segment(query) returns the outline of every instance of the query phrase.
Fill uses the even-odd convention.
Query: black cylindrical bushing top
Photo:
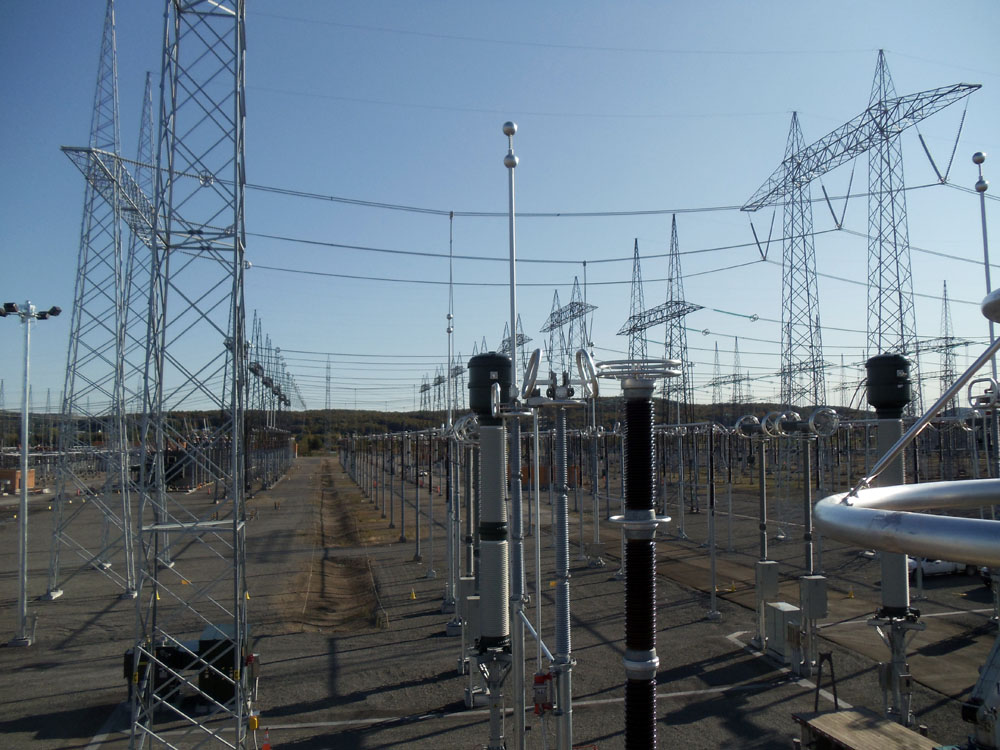
[[[911,401],[911,381],[909,376],[910,362],[900,354],[879,354],[866,361],[867,381],[867,399],[880,419],[897,419],[901,417],[903,408]]]
[[[625,404],[626,420],[624,462],[625,484],[626,490],[625,502],[627,510],[650,510],[654,508],[655,488],[654,466],[655,462],[653,436],[653,408],[651,399],[628,399]]]
[[[501,420],[492,418],[491,401],[491,390],[493,382],[500,383],[500,403],[505,404],[510,402],[511,369],[511,361],[508,356],[494,352],[489,352],[473,356],[468,362],[469,378],[469,406],[477,415],[481,424],[499,424]]]

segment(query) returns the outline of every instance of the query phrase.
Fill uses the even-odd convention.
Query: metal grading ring
[[[775,438],[783,436],[779,425],[782,418],[786,412],[773,411],[768,413],[761,422],[761,428],[764,434],[769,437]]]
[[[682,373],[682,364],[680,360],[655,359],[647,359],[633,360],[626,359],[622,360],[610,360],[599,362],[597,369],[597,377],[621,379],[631,377],[649,380],[667,377],[679,377]]]
[[[970,406],[975,407],[980,407],[984,406],[991,407],[997,403],[997,384],[992,377],[974,379],[968,386],[967,395]],[[973,387],[984,383],[988,386],[985,392],[977,397],[973,392]]]
[[[462,443],[474,443],[478,441],[478,418],[473,412],[459,417],[455,422],[452,428],[452,432],[457,440]]]
[[[500,414],[501,390],[499,382],[492,382],[490,389],[490,400],[491,416],[494,418],[498,418]]]
[[[578,371],[583,385],[584,393],[584,397],[589,398],[596,398],[599,394],[599,388],[597,370],[592,356],[584,349],[579,349],[576,353],[576,362]]]
[[[813,434],[823,437],[829,437],[836,433],[840,423],[840,418],[836,411],[830,407],[819,407],[813,411],[808,420],[809,429]]]
[[[744,415],[737,420],[734,426],[734,432],[741,437],[749,438],[761,433],[762,431],[759,419],[754,415]]]

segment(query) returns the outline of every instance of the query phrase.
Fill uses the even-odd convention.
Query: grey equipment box
[[[765,608],[765,631],[767,638],[767,655],[778,660],[780,664],[798,663],[798,650],[793,638],[789,638],[789,630],[796,632],[799,625],[801,612],[799,608],[786,602],[768,602]]]
[[[800,594],[800,604],[803,618],[809,620],[821,619],[828,615],[827,591],[827,580],[825,576],[819,575],[808,575],[799,578]]]

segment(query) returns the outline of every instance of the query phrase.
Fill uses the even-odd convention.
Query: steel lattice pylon
[[[560,303],[558,290],[554,290],[553,300],[549,318],[540,331],[549,333],[548,348],[546,355],[549,365],[550,372],[558,375],[564,372],[569,372],[569,367],[567,355],[567,344],[565,334],[565,321],[562,316],[564,309]]]
[[[520,362],[527,363],[526,345],[533,340],[524,334],[520,313],[516,318],[516,341],[518,360]],[[510,353],[511,340],[510,339],[510,327],[509,322],[505,322],[502,341],[499,353],[506,354]],[[460,354],[459,361],[463,361]]]
[[[721,364],[719,354],[718,342],[716,341],[714,345],[713,378],[710,384],[712,388],[712,402],[713,406],[718,407],[722,402],[722,384]]]
[[[419,388],[420,400],[420,411],[429,411],[432,409],[431,400],[431,387],[429,379],[427,375],[424,375],[423,380]]]
[[[734,405],[740,405],[747,403],[747,396],[744,390],[744,382],[748,379],[741,369],[741,361],[739,349],[738,338],[734,338],[733,366],[732,385],[732,392],[731,399]]]
[[[250,692],[245,555],[246,490],[245,419],[248,379],[244,300],[244,132],[245,10],[243,0],[167,0],[153,212],[152,256],[140,502],[137,514],[141,568],[137,601],[137,640],[134,650],[134,697],[131,745],[246,747]],[[195,411],[206,413],[201,429],[191,429],[176,413]],[[181,693],[197,695],[197,710]]]
[[[940,385],[942,394],[954,383],[957,369],[954,347],[954,335],[947,286],[947,282],[943,281],[941,320],[941,336],[943,345],[941,351],[941,364]],[[946,408],[954,410],[957,405],[957,399],[951,399]]]
[[[824,365],[820,334],[819,301],[813,233],[813,218],[809,181],[790,179],[783,215],[782,298],[781,403],[789,407],[826,404]],[[796,159],[805,146],[797,114],[793,111],[783,163],[790,174],[796,171]]]
[[[637,237],[634,243],[634,251],[632,275],[630,306],[630,321],[638,320],[645,310],[641,272],[640,256]],[[633,325],[626,332],[629,337],[628,344],[629,360],[634,361],[647,359],[647,352],[645,328],[640,328]]]
[[[750,212],[781,202],[810,181],[865,153],[869,153],[869,304],[867,348],[870,354],[892,350],[916,358],[916,342],[901,153],[899,137],[902,131],[977,90],[980,85],[960,83],[903,96],[896,96],[883,53],[880,49],[868,108],[859,115],[814,143],[788,156],[741,209]],[[907,409],[920,411],[918,362],[914,361],[914,397]],[[792,371],[783,364],[783,371]]]
[[[101,570],[129,596],[135,596],[136,578],[130,507],[136,492],[129,468],[126,379],[136,358],[128,359],[127,313],[129,302],[127,263],[122,251],[122,203],[113,189],[108,201],[90,177],[101,171],[92,158],[88,159],[77,273],[60,422],[57,491],[53,506],[53,529],[47,591],[48,599],[60,597],[64,584],[77,573],[91,568]],[[107,0],[89,142],[90,148],[118,155],[120,148],[114,3]],[[67,578],[63,578],[62,548],[74,553],[80,562]],[[83,535],[83,523],[97,514],[102,531],[96,540]],[[92,473],[95,463],[104,465],[100,484],[94,487]],[[100,445],[92,445],[88,437],[95,427],[101,438]],[[81,418],[89,423],[86,436],[78,427]]]
[[[586,325],[586,316],[594,310],[596,306],[586,303],[581,292],[578,277],[574,277],[570,302],[562,307],[559,302],[558,290],[554,292],[553,305],[548,318],[540,331],[549,333],[549,346],[548,357],[550,365],[550,371],[556,373],[571,372],[573,359],[576,351],[590,346]],[[522,340],[523,335],[519,330],[518,341],[521,348],[522,362],[528,361],[523,356],[523,347],[530,339]],[[566,330],[567,324],[569,328],[568,336]]]
[[[685,301],[676,218],[672,215],[668,270],[668,284],[666,296],[666,302],[671,305],[680,306],[689,312],[688,308],[699,309],[701,307],[691,305]],[[684,366],[680,377],[664,379],[662,389],[663,398],[667,401],[675,400],[677,411],[675,417],[677,423],[690,421],[688,411],[693,398],[690,368]],[[688,362],[686,319],[686,314],[670,318],[666,322],[664,357],[669,360],[678,360],[684,363]]]
[[[903,128],[894,126],[890,102],[897,97],[885,59],[884,52],[880,49],[869,104],[879,136],[869,151],[869,220],[867,356],[893,351],[912,358],[912,399],[908,408],[909,413],[921,414],[922,410],[920,391],[919,358],[916,348],[916,329],[900,134]]]

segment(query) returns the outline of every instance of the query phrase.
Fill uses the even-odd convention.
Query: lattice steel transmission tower
[[[149,235],[133,228],[134,222],[129,222],[129,239],[126,269],[127,303],[125,324],[126,334],[125,368],[127,409],[125,418],[129,424],[130,444],[137,444],[144,405],[144,397],[152,256],[147,239]],[[154,166],[153,135],[156,124],[153,112],[152,75],[146,72],[136,159],[133,169],[135,185],[142,196],[152,196],[154,189]]]
[[[666,299],[666,304],[675,310],[683,312],[666,320],[664,358],[672,360],[679,360],[686,365],[688,358],[686,315],[702,306],[688,304],[685,299],[676,217],[672,215]],[[693,401],[692,379],[690,369],[684,366],[680,377],[663,379],[662,396],[665,401],[675,401],[676,405],[675,419],[677,423],[690,422],[689,408]]]
[[[711,382],[712,392],[712,402],[715,407],[722,403],[722,384],[721,364],[719,354],[718,342],[716,341],[714,347],[713,378]]]
[[[447,409],[446,390],[446,378],[441,367],[438,367],[433,381],[434,391],[434,411],[444,411]]]
[[[797,114],[793,111],[783,164],[789,173],[789,188],[783,212],[782,299],[782,330],[781,403],[789,407],[826,404],[826,395],[823,354],[820,335],[819,301],[813,233],[813,221],[810,182],[793,179],[796,161],[805,146]]]
[[[644,327],[639,327],[634,323],[640,320],[645,310],[640,258],[637,237],[634,243],[634,251],[631,286],[630,309],[630,319],[617,334],[622,335],[628,335],[628,358],[633,361],[647,359],[647,348]]]
[[[978,84],[961,83],[903,96],[896,96],[883,53],[879,51],[876,73],[867,110],[814,143],[788,156],[741,209],[745,211],[755,211],[765,206],[781,203],[810,181],[865,153],[869,152],[869,307],[867,348],[870,355],[887,350],[916,358],[916,345],[901,153],[899,137],[902,131],[980,88]],[[916,388],[910,409],[920,411],[919,392]]]
[[[518,362],[527,363],[526,352],[526,345],[533,340],[524,334],[520,313],[516,318],[516,341]],[[509,355],[511,350],[510,327],[509,322],[505,322],[502,341],[499,353],[505,354]],[[462,361],[460,356],[458,361]]]
[[[248,380],[248,347],[244,301],[245,241],[244,200],[245,172],[245,10],[243,0],[167,0],[166,6],[153,211],[151,285],[141,471],[142,487],[138,516],[141,563],[133,669],[135,682],[131,745],[210,746],[245,748],[253,678],[247,631],[248,589],[245,566],[246,481],[245,426]],[[208,413],[202,429],[192,434],[173,414],[188,410]],[[197,696],[197,709],[178,699],[179,680]]]
[[[554,293],[552,310],[540,332],[549,332],[549,353],[550,370],[557,373],[568,372],[572,375],[575,352],[582,348],[589,348],[585,317],[597,307],[584,302],[579,285],[578,278],[574,276],[574,282],[570,303],[560,307],[558,293]],[[565,329],[569,326],[568,337]],[[522,362],[528,361],[522,358]]]
[[[943,281],[941,321],[941,335],[943,346],[941,353],[941,364],[940,385],[942,394],[954,383],[956,375],[956,360],[953,343],[954,343],[953,327],[946,281]],[[946,407],[953,410],[958,403],[953,398]]]
[[[902,129],[894,126],[890,102],[897,98],[884,54],[880,49],[868,109],[874,115],[876,127],[881,134],[869,151],[869,220],[867,357],[890,350],[913,357],[913,396],[910,412],[922,413],[912,278],[900,134]]]
[[[641,274],[639,263],[638,245],[636,240],[634,253],[631,308],[632,313],[620,329],[617,335],[628,335],[630,359],[645,359],[647,350],[645,336],[645,331],[657,325],[683,319],[689,313],[702,308],[702,306],[686,302],[682,300],[669,299],[662,304],[647,310],[643,309],[643,300]],[[676,247],[676,225],[674,221],[671,246]],[[667,380],[682,380],[686,378],[690,384],[690,374],[686,373],[680,378],[671,378]],[[682,369],[686,371],[688,363],[682,360]]]
[[[734,341],[732,393],[731,397],[733,404],[739,405],[747,402],[747,398],[744,388],[744,383],[748,380],[748,376],[741,370],[741,360],[738,341],[738,336]]]
[[[586,303],[581,290],[578,277],[575,276],[571,294],[571,299],[568,308],[569,315],[568,320],[569,326],[568,341],[570,357],[575,357],[575,352],[581,349],[589,350],[592,344],[587,326],[587,315],[597,308],[596,306]]]
[[[431,402],[431,387],[429,379],[427,375],[425,375],[419,388],[420,402],[420,411],[430,411],[432,407]]]
[[[129,467],[128,428],[126,421],[126,315],[129,299],[122,236],[122,204],[116,199],[106,200],[90,181],[86,181],[77,270],[60,424],[57,490],[53,505],[53,530],[46,598],[55,599],[63,594],[62,588],[75,573],[92,568],[103,572],[131,598],[137,589],[131,508],[136,493]],[[120,148],[114,2],[107,0],[89,142],[89,147],[118,155]],[[101,452],[106,468],[101,485],[97,489],[75,459],[84,452],[96,449],[77,425],[82,418],[99,431],[102,441]],[[63,579],[63,547],[77,556],[78,563],[69,578]],[[93,522],[95,514],[102,530],[96,540],[83,533],[84,521]],[[75,495],[81,495],[85,501],[70,505]]]
[[[453,381],[451,393],[452,404],[451,405],[452,410],[456,412],[464,408],[466,388],[465,383],[465,373],[466,371],[465,360],[460,352],[454,356],[450,367],[449,374]]]
[[[558,290],[554,290],[553,299],[550,315],[539,332],[549,333],[548,346],[546,353],[550,372],[558,375],[564,372],[569,372],[569,367],[567,359],[567,344],[565,334],[565,320],[563,316],[564,309],[561,305]]]

